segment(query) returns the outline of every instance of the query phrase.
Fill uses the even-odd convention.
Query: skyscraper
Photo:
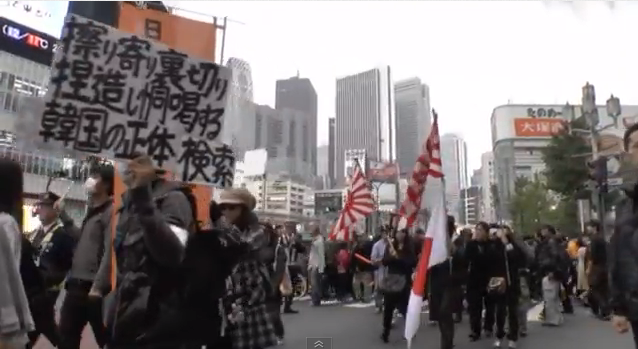
[[[464,140],[459,136],[455,134],[446,134],[441,137],[441,148],[442,168],[445,179],[445,193],[448,212],[460,221],[460,214],[462,207],[460,200],[461,190],[469,187],[467,164],[467,146]]]
[[[494,170],[494,157],[492,152],[485,152],[481,157],[481,208],[481,219],[485,221],[492,222],[497,221],[499,217],[497,217],[494,193],[494,189],[496,188],[496,182]]]
[[[329,129],[328,160],[328,169],[329,185],[331,189],[335,184],[335,177],[336,179],[335,172],[336,142],[335,138],[336,136],[336,132],[335,128],[336,126],[336,122],[335,118],[329,118]]]
[[[279,110],[286,109],[296,110],[302,112],[306,115],[305,120],[299,120],[304,134],[302,148],[303,146],[302,154],[309,154],[310,158],[302,160],[309,162],[312,166],[312,174],[315,175],[317,171],[317,93],[311,81],[307,78],[301,78],[297,76],[288,79],[276,81],[276,94],[275,109]]]
[[[409,175],[412,171],[416,160],[420,154],[420,150],[424,141],[429,133],[431,121],[429,107],[429,88],[417,77],[415,77],[397,82],[394,86],[396,105],[396,120],[397,152],[396,156],[400,171],[402,175]]]
[[[394,161],[396,157],[396,123],[394,103],[394,89],[392,83],[391,71],[388,65],[341,78],[336,80],[336,113],[335,128],[336,132],[335,145],[335,182],[341,187],[345,181],[345,152],[350,149],[365,149],[368,159],[378,161]]]
[[[271,174],[279,174],[284,173],[308,185],[312,184],[312,167],[309,161],[309,148],[303,146],[305,133],[302,123],[305,113],[296,110],[288,109],[277,110],[265,105],[256,105],[256,126],[250,136],[254,138],[255,149],[266,148],[267,154],[266,173]],[[249,129],[244,133],[251,133]]]
[[[232,70],[232,80],[230,86],[227,103],[225,121],[222,138],[223,143],[230,144],[238,159],[242,159],[246,151],[255,149],[253,144],[254,140],[250,139],[254,136],[245,130],[254,128],[255,116],[255,107],[253,103],[253,85],[250,65],[242,59],[232,57],[227,60],[226,66]]]

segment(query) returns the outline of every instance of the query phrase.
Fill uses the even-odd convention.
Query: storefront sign
[[[564,128],[566,120],[553,118],[542,118],[537,117],[533,118],[515,118],[514,123],[515,137],[549,137],[558,133]]]
[[[529,107],[531,108],[527,108],[527,116],[531,118],[552,118],[557,117],[562,115],[562,111],[557,110],[553,108],[537,108]]]
[[[0,50],[5,51],[10,53],[35,62],[49,66],[52,61],[53,55],[58,45],[58,41],[56,38],[4,18],[0,17]]]

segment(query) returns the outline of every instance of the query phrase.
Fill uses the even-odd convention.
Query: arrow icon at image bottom
[[[314,348],[324,348],[324,343],[321,341],[316,341],[314,344]]]

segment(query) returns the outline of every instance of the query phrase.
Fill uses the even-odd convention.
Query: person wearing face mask
[[[66,284],[66,294],[61,310],[59,325],[61,340],[60,348],[69,349],[79,349],[83,330],[87,323],[91,325],[96,342],[100,348],[106,344],[106,333],[103,325],[102,310],[102,302],[99,293],[90,293],[91,289],[105,289],[104,285],[95,285],[96,277],[100,264],[110,262],[111,228],[112,203],[114,170],[112,166],[108,164],[93,166],[84,186],[88,196],[89,207],[80,227],[77,227],[65,212],[61,201],[57,201],[54,205],[65,227],[78,241],[71,269]]]

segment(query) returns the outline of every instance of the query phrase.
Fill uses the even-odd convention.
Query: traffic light
[[[589,178],[596,183],[598,188],[601,193],[606,193],[607,191],[608,174],[607,163],[608,158],[604,157],[599,157],[599,158],[588,162]]]

